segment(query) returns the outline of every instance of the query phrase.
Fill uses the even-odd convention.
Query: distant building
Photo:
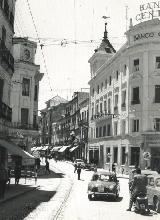
[[[44,73],[40,73],[40,66],[35,64],[35,57],[37,45],[35,42],[31,41],[26,38],[22,38],[18,37],[19,38],[13,38],[13,46],[15,62],[15,70],[14,74],[12,78],[11,97],[12,115],[12,125],[13,129],[11,129],[10,135],[12,136],[12,140],[26,151],[30,152],[31,147],[33,144],[33,140],[39,135],[38,128],[38,108],[39,86],[39,82],[43,77]],[[21,138],[16,135],[17,133],[21,135]]]
[[[127,42],[116,53],[108,40],[107,31],[104,32],[104,38],[100,47],[95,52],[89,61],[91,69],[90,92],[89,125],[89,161],[95,161],[100,166],[110,170],[112,163],[115,163],[117,171],[123,167],[127,170],[133,166],[138,165],[142,168],[149,166],[153,169],[160,167],[160,110],[160,39],[159,35],[160,23],[159,19],[153,19],[138,24],[133,27],[131,23],[129,30],[126,32]],[[146,161],[144,156],[147,151],[151,155]]]

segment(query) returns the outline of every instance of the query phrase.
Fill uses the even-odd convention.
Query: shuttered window
[[[155,88],[155,103],[160,103],[160,85],[156,85]]]

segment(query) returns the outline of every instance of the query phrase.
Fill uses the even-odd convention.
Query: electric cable
[[[53,92],[51,85],[50,78],[48,72],[47,65],[43,50],[43,44],[41,44],[41,43],[38,32],[34,19],[31,9],[30,5],[29,0],[27,0],[27,4],[28,6],[29,12],[31,16],[33,24],[36,34],[38,41],[40,45],[42,55],[45,69],[48,77],[49,85],[51,92]]]

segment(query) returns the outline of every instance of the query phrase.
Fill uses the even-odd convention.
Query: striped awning
[[[73,147],[68,151],[72,152],[78,148],[78,146],[75,146]]]

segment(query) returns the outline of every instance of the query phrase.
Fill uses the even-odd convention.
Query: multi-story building
[[[78,123],[80,131],[80,142],[81,148],[80,146],[81,152],[81,156],[86,162],[88,158],[87,159],[88,153],[88,130],[89,126],[88,122],[89,118],[88,115],[89,117],[89,98],[86,99],[82,102],[80,104],[80,117]]]
[[[69,159],[80,158],[84,157],[85,151],[85,144],[82,140],[82,134],[84,138],[84,129],[82,133],[82,127],[85,123],[86,122],[81,123],[81,127],[80,124],[80,110],[80,106],[83,106],[85,108],[82,104],[86,100],[89,98],[89,93],[85,92],[75,92],[71,100],[66,104],[64,117],[59,120],[59,125],[57,131],[61,138],[60,140],[62,145],[68,146],[68,148],[66,147],[59,151],[62,153],[65,151],[65,157]],[[83,109],[84,112],[87,109]]]
[[[7,162],[7,149],[3,147],[2,139],[4,139],[8,137],[8,126],[10,123],[12,119],[12,111],[10,103],[10,101],[11,79],[14,73],[14,59],[12,53],[12,40],[14,33],[14,24],[15,4],[15,0],[0,0],[0,162],[4,163],[5,165]]]
[[[65,113],[64,112],[65,110],[65,106],[67,102],[67,100],[66,100],[61,97],[57,95],[57,96],[54,97],[46,102],[46,108],[42,110],[41,111],[41,119],[40,140],[41,144],[44,145],[48,144],[49,145],[56,145],[59,141],[58,135],[55,131],[55,130],[57,127],[57,123]]]
[[[120,169],[123,165],[127,170],[129,166],[139,165],[143,168],[148,165],[153,169],[160,167],[160,113],[160,64],[160,33],[159,35],[160,22],[157,18],[148,21],[142,22],[134,26],[131,24],[129,29],[126,33],[127,39],[126,43],[116,53],[111,44],[109,43],[105,29],[104,38],[100,47],[95,52],[89,61],[91,68],[90,93],[90,102],[89,115],[90,119],[89,142],[89,156],[90,160],[95,160],[99,166],[106,168],[111,168],[112,163],[116,163],[117,169]]]
[[[34,139],[39,136],[38,127],[38,108],[39,86],[39,81],[43,78],[43,73],[40,73],[40,66],[35,64],[35,57],[37,45],[35,42],[31,41],[26,38],[16,37],[18,38],[13,38],[13,49],[15,61],[15,70],[14,74],[12,78],[11,97],[12,117],[12,128],[10,131],[10,135],[13,141],[27,151],[30,152]]]

